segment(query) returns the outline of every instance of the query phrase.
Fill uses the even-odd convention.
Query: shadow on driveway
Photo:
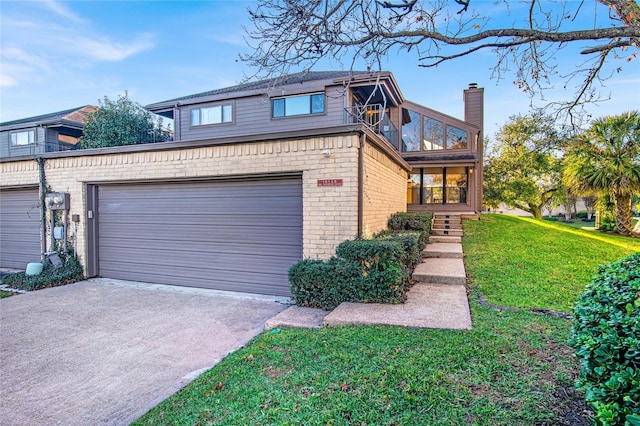
[[[65,286],[42,290],[0,300],[0,425],[86,425],[90,424],[113,425],[129,424],[221,360],[225,355],[243,345],[263,330],[265,321],[285,309],[284,298],[255,298],[207,290],[124,282],[115,280],[96,279]]]

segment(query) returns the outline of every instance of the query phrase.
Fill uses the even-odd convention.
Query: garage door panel
[[[115,248],[111,250],[105,250],[101,252],[101,260],[106,263],[110,262],[117,264],[119,268],[123,268],[125,263],[143,267],[152,266],[158,268],[162,267],[177,268],[182,267],[193,268],[204,271],[213,270],[263,271],[282,271],[281,267],[296,261],[296,257],[266,255],[262,253],[247,252],[243,253],[214,253],[182,250],[177,251],[158,249],[147,249]],[[129,262],[122,262],[124,256]],[[161,258],[162,264],[158,265]]]
[[[246,244],[252,245],[259,244],[273,245],[293,243],[291,233],[296,230],[296,226],[284,227],[269,227],[269,225],[260,226],[236,227],[212,226],[206,229],[199,231],[192,226],[187,228],[162,226],[161,230],[146,224],[138,226],[122,226],[117,229],[101,228],[101,240],[107,244],[119,246],[126,244],[128,240],[137,247],[136,241],[143,243],[147,241],[164,241],[170,236],[173,243],[189,244],[193,242],[205,242],[223,244],[229,242],[236,243],[245,233],[252,232],[251,239]],[[118,234],[124,234],[121,238]],[[117,241],[110,242],[112,239]]]
[[[181,214],[175,214],[170,217],[157,215],[152,212],[142,215],[133,216],[129,214],[110,214],[103,211],[100,213],[108,215],[108,219],[101,220],[101,226],[127,227],[152,226],[167,226],[167,232],[173,232],[179,228],[187,229],[195,223],[199,223],[203,225],[212,224],[216,224],[210,226],[225,227],[230,227],[261,226],[260,223],[265,223],[271,226],[290,227],[296,227],[299,220],[299,216],[288,214],[272,214],[265,212],[260,208],[261,213],[259,219],[255,215],[240,214],[236,215],[194,214],[187,213]],[[278,209],[295,209],[297,206],[280,205]],[[260,220],[257,224],[255,220]]]
[[[300,178],[219,182],[196,182],[99,186],[99,210],[99,274],[106,277],[229,290],[281,295],[290,295],[287,274],[289,267],[302,257],[302,186]]]
[[[17,268],[24,269],[29,262],[40,261],[40,232],[39,205],[38,188],[29,189],[5,190],[0,191],[0,266],[10,268]]]
[[[239,282],[236,276],[232,276],[230,280],[223,277],[202,276],[204,275],[176,279],[160,274],[149,274],[138,271],[137,273],[132,273],[120,276],[115,275],[117,271],[114,271],[112,278],[172,285],[203,288],[227,291],[238,291],[238,287],[241,287],[243,292],[252,293],[288,296],[288,293],[283,292],[281,286],[272,284],[275,280],[269,277],[265,278],[264,274],[249,274],[242,276],[247,279]]]
[[[261,244],[249,244],[232,243],[221,241],[219,242],[191,241],[188,248],[182,250],[191,251],[195,253],[206,253],[210,256],[215,256],[226,253],[243,255],[247,253],[258,253],[264,257],[279,257],[291,255],[291,244],[282,236],[283,240],[279,245],[275,242],[267,241]],[[132,250],[136,253],[142,250],[155,250],[159,256],[161,252],[164,256],[176,249],[159,247],[157,240],[137,240],[134,250],[123,246],[122,241],[104,241],[105,239],[101,237],[101,259],[111,251],[116,252],[116,257],[120,257],[126,254],[124,250]]]
[[[229,214],[230,209],[237,210],[237,215],[241,217],[250,217],[256,209],[260,209],[260,212],[265,215],[274,215],[283,211],[283,208],[295,208],[298,204],[300,200],[293,198],[281,198],[279,202],[274,203],[274,200],[263,201],[254,199],[247,199],[221,200],[215,204],[193,203],[189,203],[176,199],[172,199],[170,203],[179,203],[183,210],[175,213],[185,217],[197,217],[224,216]],[[138,215],[153,214],[167,208],[168,200],[133,199],[101,204],[101,212],[109,214],[120,215],[123,217]]]

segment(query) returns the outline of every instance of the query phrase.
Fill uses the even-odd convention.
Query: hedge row
[[[570,344],[575,350],[581,365],[578,386],[585,394],[586,401],[593,406],[596,423],[602,425],[640,425],[640,251],[619,261],[601,266],[598,273],[578,300],[573,310],[575,319]]]
[[[289,277],[292,293],[298,305],[331,310],[343,302],[384,303],[403,303],[410,285],[409,279],[411,271],[420,260],[421,252],[430,230],[431,215],[427,213],[397,213],[389,221],[397,230],[384,231],[369,240],[360,239],[344,241],[337,247],[335,256],[326,261],[307,259],[299,262],[290,268]]]

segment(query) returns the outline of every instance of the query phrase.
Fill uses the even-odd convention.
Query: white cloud
[[[78,23],[85,22],[81,17],[74,13],[62,4],[54,0],[43,0],[43,4],[44,6],[58,15],[67,19],[73,22]]]
[[[105,38],[85,38],[77,40],[66,39],[62,39],[62,41],[69,44],[69,49],[82,54],[87,57],[102,61],[121,61],[131,56],[146,50],[152,49],[154,45],[153,37],[150,33],[139,36],[135,40],[128,43],[121,43]]]
[[[91,22],[82,18],[64,5],[54,0],[48,0],[41,2],[23,2],[11,9],[4,8],[0,21],[2,32],[0,39],[0,60],[2,64],[2,87],[11,87],[41,79],[46,75],[58,77],[81,68],[89,68],[99,62],[120,62],[138,53],[155,48],[155,36],[149,33],[136,34],[128,36],[123,34],[118,35],[118,39],[109,35],[101,34],[94,29]],[[51,19],[51,11],[61,18]],[[46,8],[46,14],[41,10]]]

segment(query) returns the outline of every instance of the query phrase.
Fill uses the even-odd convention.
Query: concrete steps
[[[448,243],[437,242],[435,243],[427,244],[422,252],[422,258],[454,258],[461,259],[463,256],[462,244]]]
[[[463,236],[462,220],[460,215],[444,214],[435,214],[432,220],[431,234],[437,236],[456,236],[460,237]]]
[[[462,259],[442,258],[427,258],[415,268],[412,278],[419,283],[457,285],[466,285],[466,273]]]
[[[461,243],[462,239],[461,240],[461,236],[445,236],[431,235],[429,238],[429,243]]]

